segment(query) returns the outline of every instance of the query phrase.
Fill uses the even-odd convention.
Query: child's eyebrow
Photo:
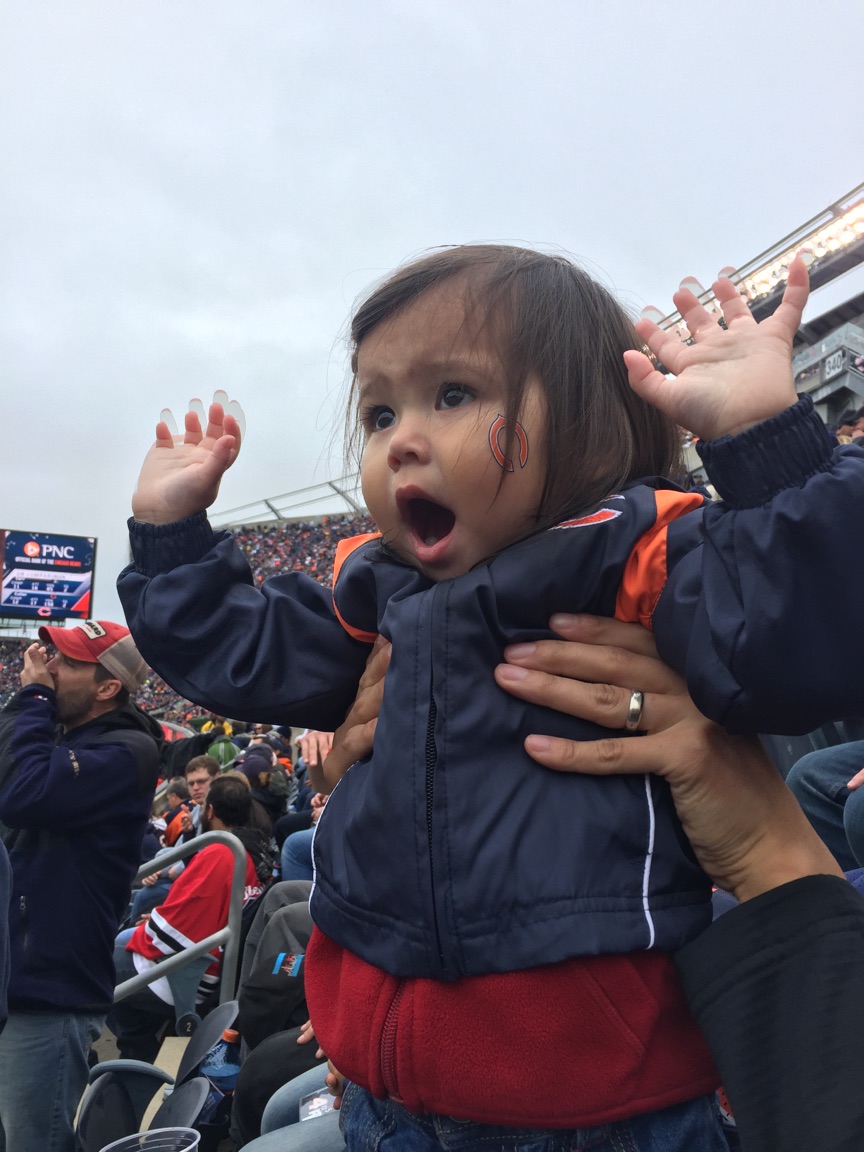
[[[435,376],[448,380],[465,375],[485,375],[495,370],[496,365],[491,358],[473,352],[469,354],[457,353],[427,358],[419,357],[410,365],[410,372]],[[357,393],[360,398],[371,388],[397,386],[400,380],[394,380],[387,371],[378,370],[373,373],[367,372],[362,379],[357,376]]]
[[[358,404],[363,404],[367,399],[370,393],[376,386],[376,381],[367,381],[363,383],[358,383],[356,397]]]

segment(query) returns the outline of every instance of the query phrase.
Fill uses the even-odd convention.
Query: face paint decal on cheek
[[[498,414],[490,426],[488,436],[490,449],[495,460],[502,469],[511,472],[515,471],[512,460],[505,455],[501,445],[501,434],[506,431],[507,423],[504,415]],[[528,458],[528,439],[525,430],[517,420],[514,425],[514,435],[518,450],[518,456],[520,468],[525,468]]]

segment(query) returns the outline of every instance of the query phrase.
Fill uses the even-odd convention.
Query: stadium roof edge
[[[359,472],[273,496],[263,498],[259,501],[222,511],[210,513],[210,520],[217,528],[232,528],[244,525],[270,525],[320,519],[325,516],[342,515],[364,515],[366,511],[360,488]]]

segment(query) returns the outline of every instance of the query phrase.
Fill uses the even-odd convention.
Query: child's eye
[[[453,383],[447,383],[440,389],[438,407],[442,409],[450,409],[457,408],[471,402],[474,398],[473,392],[464,385]]]
[[[395,421],[395,415],[392,409],[386,406],[376,405],[371,405],[364,411],[362,419],[363,425],[367,433],[382,431],[390,427]]]

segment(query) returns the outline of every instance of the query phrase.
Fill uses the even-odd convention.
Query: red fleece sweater
[[[399,979],[371,966],[315,929],[307,953],[305,989],[318,1042],[341,1073],[379,1098],[396,1097],[412,1112],[433,1112],[480,1123],[554,1128],[589,1127],[656,1110],[712,1091],[720,1082],[712,1058],[686,1004],[670,955],[654,952],[586,957],[518,972],[467,978],[449,984],[427,979]]]

